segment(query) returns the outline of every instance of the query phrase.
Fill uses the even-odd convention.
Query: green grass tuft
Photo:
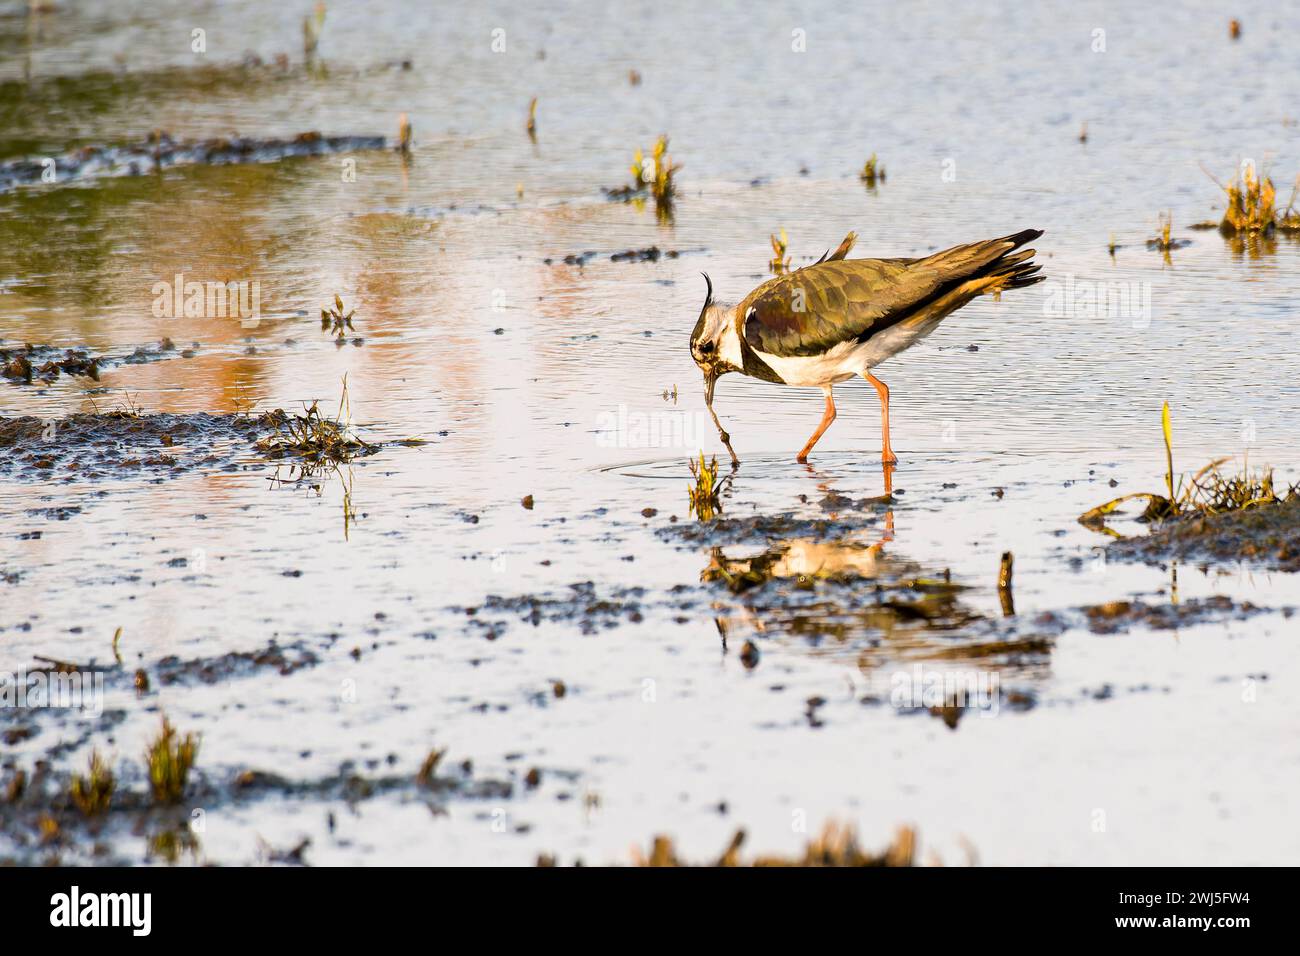
[[[115,787],[115,778],[110,767],[101,757],[98,750],[93,750],[89,760],[87,775],[74,774],[71,781],[70,794],[72,801],[85,816],[92,817],[106,812],[109,807]]]
[[[193,734],[187,734],[182,738],[164,715],[160,733],[150,744],[145,754],[151,789],[155,802],[162,804],[175,804],[181,800],[199,748],[198,738]]]

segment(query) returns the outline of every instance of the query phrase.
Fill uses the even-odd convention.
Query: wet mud
[[[0,418],[0,476],[29,480],[84,481],[143,475],[163,477],[199,470],[238,470],[255,442],[274,430],[272,421],[236,414],[141,414],[120,410],[100,413],[77,413],[49,420],[36,417]]]
[[[661,259],[677,259],[682,253],[676,250],[662,250],[656,245],[640,249],[628,249],[624,251],[605,254],[596,250],[588,250],[581,253],[574,253],[566,255],[561,259],[547,257],[542,264],[549,265],[558,264],[582,266],[593,260],[606,255],[611,262],[657,262]]]
[[[1228,563],[1245,562],[1265,568],[1288,572],[1300,571],[1300,498],[1293,497],[1287,501],[1219,515],[1197,515],[1166,521],[1146,534],[1116,540],[1108,545],[1108,555],[1118,559],[1163,564],[1176,560],[1191,563]]]
[[[0,762],[0,865],[137,865],[141,863],[310,863],[303,851],[311,845],[309,837],[286,851],[262,845],[259,860],[213,860],[204,853],[202,827],[190,807],[201,807],[203,816],[277,803],[289,807],[311,806],[320,810],[328,832],[335,830],[337,815],[356,812],[365,802],[420,803],[434,816],[447,813],[449,805],[507,801],[519,785],[515,781],[476,777],[471,760],[462,761],[437,774],[377,772],[382,766],[398,763],[394,754],[367,770],[345,760],[333,774],[318,778],[294,778],[255,769],[196,768],[183,806],[159,805],[150,795],[141,771],[119,781],[106,810],[88,816],[71,797],[73,775],[39,759],[29,771],[10,758]],[[98,729],[111,742],[111,723]]]
[[[322,417],[313,404],[305,417],[277,409],[256,414],[170,413],[142,414],[130,408],[104,412],[76,413],[49,420],[31,416],[0,419],[0,475],[30,480],[84,481],[144,475],[158,479],[198,471],[235,471],[262,466],[249,460],[252,455],[264,461],[301,461],[306,469],[298,478],[308,478],[312,465],[339,464],[377,453],[383,445],[364,441],[334,421]],[[425,442],[406,438],[394,444],[417,446]],[[74,514],[75,510],[57,516],[62,519]]]
[[[43,345],[6,346],[0,339],[0,376],[14,384],[37,385],[48,385],[58,380],[61,374],[86,378],[98,383],[102,369],[125,365],[140,365],[175,358],[192,358],[201,346],[196,342],[187,348],[179,348],[169,339],[164,339],[153,345],[95,355],[84,349],[69,348],[64,349]]]
[[[177,141],[165,132],[156,133],[144,141],[120,146],[88,145],[51,157],[13,159],[0,162],[0,193],[24,186],[74,184],[97,178],[143,175],[181,166],[268,163],[290,159],[383,149],[389,144],[383,136],[328,136],[310,130],[287,139],[244,137],[225,137],[194,141]]]

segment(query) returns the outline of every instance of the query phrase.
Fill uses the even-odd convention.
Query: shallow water
[[[304,67],[297,11],[280,5],[160,3],[127,14],[114,4],[0,21],[0,160],[141,140],[157,127],[179,137],[396,134],[397,113],[410,114],[415,152],[357,152],[354,183],[338,155],[17,188],[0,196],[0,349],[26,342],[123,354],[168,337],[193,356],[107,368],[100,379],[0,387],[0,413],[53,418],[130,401],[147,412],[198,413],[336,403],[345,373],[356,429],[374,441],[427,438],[423,447],[389,446],[314,488],[270,483],[276,469],[248,449],[238,470],[98,481],[4,479],[0,568],[21,574],[0,587],[0,670],[29,666],[34,655],[106,663],[115,627],[129,668],[278,645],[310,648],[320,663],[282,677],[272,671],[108,694],[122,721],[58,760],[80,766],[91,743],[135,764],[160,710],[203,736],[200,773],[220,782],[249,767],[314,780],[350,761],[413,775],[433,745],[516,788],[508,800],[450,798],[439,816],[406,790],[360,802],[271,798],[213,807],[201,843],[205,859],[255,860],[258,834],[280,847],[311,835],[310,862],[529,863],[542,851],[593,862],[627,861],[627,846],[670,831],[690,858],[714,854],[743,825],[754,849],[792,850],[827,817],[853,820],[872,844],[908,820],[943,860],[997,863],[1280,863],[1300,850],[1285,810],[1300,773],[1284,695],[1297,678],[1294,577],[1251,569],[1176,568],[1178,601],[1224,595],[1270,610],[1100,635],[1074,609],[1121,599],[1170,602],[1171,570],[1109,563],[1075,516],[1110,496],[1161,485],[1160,402],[1171,403],[1178,467],[1233,453],[1296,478],[1294,317],[1300,245],[1283,239],[1253,255],[1189,224],[1219,216],[1223,195],[1197,164],[1225,180],[1243,157],[1270,168],[1284,200],[1300,163],[1289,46],[1300,12],[1263,13],[1231,44],[1222,10],[1203,3],[1172,12],[1098,4],[895,5],[848,26],[829,4],[799,14],[666,2],[649,15],[542,2],[512,13],[429,12],[424,4],[331,4],[317,61]],[[767,275],[768,235],[785,227],[797,265],[858,230],[857,255],[909,255],[1036,226],[1047,283],[968,306],[926,341],[878,370],[892,390],[896,504],[857,514],[849,564],[872,546],[887,568],[964,584],[957,627],[890,626],[879,614],[755,613],[743,597],[700,582],[714,554],[685,540],[687,457],[720,452],[686,345],[709,272],[720,297],[737,299]],[[716,403],[743,461],[723,514],[821,517],[827,492],[858,499],[882,494],[877,399],[864,382],[838,388],[840,416],[806,469],[792,458],[820,416],[821,394],[727,377]],[[945,723],[888,705],[894,675],[917,664],[978,670],[1034,703]],[[193,280],[260,282],[262,321],[153,317],[154,284],[180,273]],[[600,194],[661,131],[684,168],[674,224]],[[1067,284],[1130,283],[1144,309],[1099,316],[1051,305]],[[1044,611],[1064,615],[1043,652],[985,662],[971,653],[1000,626],[1031,638]],[[538,625],[482,605],[492,595],[557,597]],[[317,320],[337,292],[354,314],[356,344],[336,345]],[[784,548],[828,559],[800,535],[724,545],[727,560]],[[44,714],[34,737],[5,748],[24,766],[69,732]],[[1191,244],[1164,258],[1144,246],[1165,209]],[[1015,621],[1007,624],[994,582],[1002,551],[1015,553]],[[606,615],[565,599],[580,582],[620,604]],[[855,172],[875,151],[889,176],[870,193]],[[655,245],[678,257],[613,263],[610,254]],[[537,143],[522,128],[531,96],[539,96]],[[207,54],[189,52],[189,24],[207,29]],[[142,861],[143,840],[120,833],[120,853]],[[746,638],[763,654],[752,671],[738,657]],[[791,51],[793,29],[807,30],[807,53]],[[491,52],[494,28],[506,29],[506,53]],[[36,511],[80,505],[65,521]]]

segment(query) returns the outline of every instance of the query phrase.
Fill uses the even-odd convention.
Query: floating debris
[[[770,240],[774,255],[768,265],[770,270],[778,275],[785,272],[791,262],[787,253],[788,239],[785,231],[782,227],[778,235],[774,234],[770,236]]]
[[[11,805],[19,802],[26,791],[27,785],[27,773],[19,768],[9,780],[5,788],[4,802]]]
[[[1014,556],[1011,551],[1005,551],[1001,557],[997,585],[999,599],[1004,617],[1010,617],[1015,615],[1014,600],[1012,590]]]
[[[352,321],[355,310],[344,313],[344,306],[340,296],[336,294],[333,308],[321,309],[321,330],[330,332],[336,336],[336,340],[341,341],[345,339],[344,330],[355,331]]]
[[[604,189],[609,198],[633,203],[641,209],[647,197],[654,199],[657,217],[664,222],[671,221],[676,191],[675,177],[682,167],[673,163],[667,152],[668,137],[661,134],[652,149],[650,161],[646,161],[643,151],[638,148],[630,168],[633,178],[632,185]]]
[[[1231,39],[1235,41],[1240,39],[1242,31],[1242,25],[1239,19],[1234,18],[1230,20],[1229,27],[1229,34]]]
[[[447,752],[445,748],[433,748],[424,760],[416,776],[417,783],[423,787],[431,787],[434,783],[436,769]]]
[[[1154,237],[1147,240],[1146,244],[1148,248],[1155,249],[1162,252],[1165,256],[1166,261],[1169,261],[1168,253],[1173,250],[1190,244],[1190,240],[1173,238],[1171,234],[1172,230],[1172,213],[1163,213],[1158,218],[1160,232]]]
[[[304,54],[308,59],[314,56],[318,48],[326,17],[326,5],[322,0],[318,0],[314,7],[313,14],[303,18],[302,25]]]
[[[395,149],[403,154],[409,154],[411,150],[413,139],[413,130],[407,114],[404,112],[399,115],[398,122],[398,140]]]
[[[536,116],[538,101],[538,97],[533,97],[530,101],[526,126],[526,130],[529,137],[536,143]]]
[[[886,172],[882,164],[880,164],[875,153],[872,153],[864,164],[859,177],[869,190],[874,190],[878,183],[883,184],[886,180]]]

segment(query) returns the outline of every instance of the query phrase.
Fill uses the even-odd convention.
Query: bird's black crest
[[[713,304],[713,294],[711,281],[707,273],[701,273],[706,281],[706,299],[699,316],[691,337],[692,345],[698,340],[703,332],[704,328],[705,316],[709,306]]]

